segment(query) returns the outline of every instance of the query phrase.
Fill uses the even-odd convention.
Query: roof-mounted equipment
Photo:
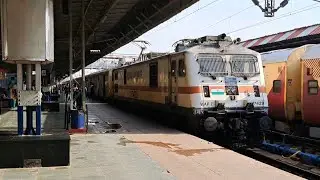
[[[220,42],[228,42],[233,43],[233,42],[230,36],[227,36],[224,32],[223,34],[216,36],[204,36],[199,38],[191,39],[183,39],[178,41],[173,44],[174,47],[175,45],[175,52],[179,52],[189,48],[193,47],[197,45],[215,45],[218,47],[220,47]]]

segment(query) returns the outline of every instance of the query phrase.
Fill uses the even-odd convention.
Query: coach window
[[[273,93],[281,93],[281,80],[274,80],[273,83]]]
[[[118,72],[115,72],[114,75],[114,80],[118,80]]]
[[[118,84],[115,84],[114,91],[116,93],[118,93]]]
[[[172,61],[171,62],[171,76],[176,76],[176,72],[175,74],[176,70],[176,61],[174,60]]]
[[[316,80],[309,80],[308,83],[308,91],[309,95],[317,95],[318,93],[318,81]]]
[[[155,63],[151,63],[149,66],[149,86],[152,87],[158,87],[158,64],[157,62]]]
[[[124,80],[124,84],[128,83],[127,82],[127,72],[125,68],[124,70],[124,74],[123,78]]]
[[[179,72],[178,72],[180,77],[185,77],[186,73],[185,64],[183,59],[180,59],[179,62]]]

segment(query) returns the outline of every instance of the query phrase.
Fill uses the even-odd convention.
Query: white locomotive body
[[[152,109],[158,111],[163,111],[183,117],[183,124],[187,124],[191,131],[196,134],[202,133],[223,132],[233,137],[243,139],[247,134],[247,130],[259,130],[260,118],[267,116],[268,108],[268,102],[265,87],[263,69],[260,54],[252,50],[243,47],[232,41],[231,38],[224,35],[219,36],[206,36],[201,38],[189,40],[184,40],[176,46],[176,52],[153,58],[149,60],[137,62],[115,68],[102,73],[105,75],[104,97],[113,101],[123,102],[128,107],[143,109]],[[88,81],[96,79],[96,76],[89,76]]]

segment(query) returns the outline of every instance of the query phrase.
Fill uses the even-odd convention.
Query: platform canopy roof
[[[85,0],[85,21],[86,62],[86,66],[105,55],[110,53],[135,39],[144,33],[172,17],[193,4],[199,0]],[[61,77],[67,73],[69,69],[68,61],[69,33],[69,18],[68,14],[64,14],[62,10],[62,0],[54,0],[54,7],[55,35],[55,61],[53,69],[56,69],[56,77]],[[81,14],[81,0],[72,0],[73,28],[74,50],[74,69],[78,70],[81,65],[81,27],[82,23]],[[99,49],[102,53],[99,55],[93,55],[89,53],[91,49]]]
[[[298,28],[287,31],[265,36],[253,39],[251,39],[241,42],[241,46],[249,48],[255,50],[259,52],[265,52],[273,50],[298,47],[307,44],[316,44],[320,43],[320,24],[314,24],[316,25],[312,25]]]
[[[73,68],[77,70],[81,69],[81,61],[82,57],[81,48],[81,28],[83,22],[85,25],[86,62],[87,65],[125,45],[151,29],[172,17],[193,4],[200,0],[84,0],[85,18],[84,23],[82,20],[82,0],[71,0],[72,3],[71,8],[72,15],[73,37],[74,61]],[[54,37],[55,41],[54,48],[55,62],[42,67],[50,71],[55,70],[56,77],[59,79],[69,72],[69,14],[63,10],[67,8],[68,0],[54,0]],[[100,50],[102,54],[94,55],[89,53],[91,49]]]
[[[119,66],[120,60],[123,62],[131,62],[138,58],[138,56],[122,55],[114,55],[110,54],[110,55],[105,56],[90,64],[85,67],[85,76],[92,75],[98,73],[104,72],[108,70],[116,67]],[[74,79],[81,78],[82,76],[82,70],[79,70],[72,74]],[[65,74],[65,78],[60,81],[60,83],[69,83],[70,79],[70,76],[67,76],[67,78]]]

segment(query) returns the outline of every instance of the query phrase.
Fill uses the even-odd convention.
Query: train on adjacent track
[[[186,39],[178,41],[175,45],[175,52],[152,58],[148,60],[119,65],[118,67],[86,76],[87,85],[94,84],[94,94],[101,99],[108,100],[112,102],[121,102],[127,106],[138,107],[146,110],[155,110],[181,117],[176,119],[183,119],[182,123],[187,125],[189,132],[197,135],[219,133],[233,142],[242,142],[247,140],[251,133],[256,133],[260,128],[263,117],[267,117],[268,111],[268,104],[267,95],[265,89],[265,82],[261,57],[259,53],[239,45],[239,39],[234,41],[228,36],[224,34],[217,36],[206,36],[194,39]]]
[[[283,49],[262,53],[262,62],[263,62],[269,105],[269,115],[275,122],[275,129],[281,131],[299,136],[307,136],[315,138],[320,138],[320,108],[320,95],[319,91],[320,69],[320,44],[308,44],[295,48]]]

